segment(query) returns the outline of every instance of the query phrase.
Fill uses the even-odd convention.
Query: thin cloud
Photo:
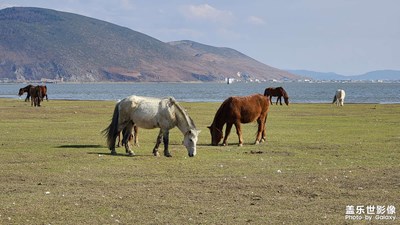
[[[186,18],[193,19],[204,20],[209,21],[226,23],[230,22],[233,18],[233,13],[229,11],[221,10],[215,8],[208,4],[203,4],[199,5],[191,5],[184,7],[184,14]]]
[[[12,7],[16,7],[20,6],[20,5],[5,3],[0,3],[0,9],[3,9]]]
[[[121,0],[120,3],[121,8],[125,10],[131,10],[135,9],[135,6],[133,2],[129,0]]]
[[[247,22],[254,25],[264,25],[265,23],[265,22],[262,18],[254,16],[250,16],[249,18],[248,16]]]

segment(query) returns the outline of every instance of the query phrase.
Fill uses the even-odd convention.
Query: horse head
[[[191,129],[184,134],[184,139],[183,143],[186,148],[188,152],[188,156],[190,157],[194,157],[196,154],[196,145],[198,140],[198,136],[201,131],[199,130],[193,129]]]
[[[211,145],[213,146],[217,146],[219,142],[220,142],[223,137],[223,134],[221,130],[217,128],[213,123],[210,127],[209,125],[208,127],[210,131],[211,137]]]
[[[24,94],[24,90],[25,89],[21,88],[19,90],[18,96],[20,96]]]
[[[289,105],[289,97],[284,97],[284,101],[287,106]]]

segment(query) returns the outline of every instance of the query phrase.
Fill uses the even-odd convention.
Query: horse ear
[[[207,126],[207,128],[211,130],[211,126]]]

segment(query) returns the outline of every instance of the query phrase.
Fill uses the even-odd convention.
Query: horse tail
[[[333,104],[337,101],[337,97],[335,93],[333,100],[332,104]]]
[[[119,112],[119,104],[121,103],[117,103],[115,107],[113,115],[111,121],[110,125],[105,129],[102,132],[104,136],[105,136],[107,140],[107,144],[110,150],[115,146],[115,141],[118,134],[118,130]]]
[[[46,85],[42,86],[44,87],[43,92],[43,99],[45,96],[47,101],[48,101],[47,88],[47,86]]]

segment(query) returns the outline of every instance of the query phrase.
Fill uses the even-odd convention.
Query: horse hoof
[[[153,155],[157,157],[159,156],[159,153],[157,152],[153,152]]]
[[[172,157],[172,155],[170,154],[164,154],[165,157]]]
[[[255,144],[256,145],[260,144],[260,142],[258,141],[256,141]]]
[[[128,152],[127,155],[129,156],[133,156],[136,155],[132,152]]]
[[[117,155],[117,152],[115,151],[111,151],[111,155]]]
[[[241,143],[237,146],[242,147],[244,145]]]

